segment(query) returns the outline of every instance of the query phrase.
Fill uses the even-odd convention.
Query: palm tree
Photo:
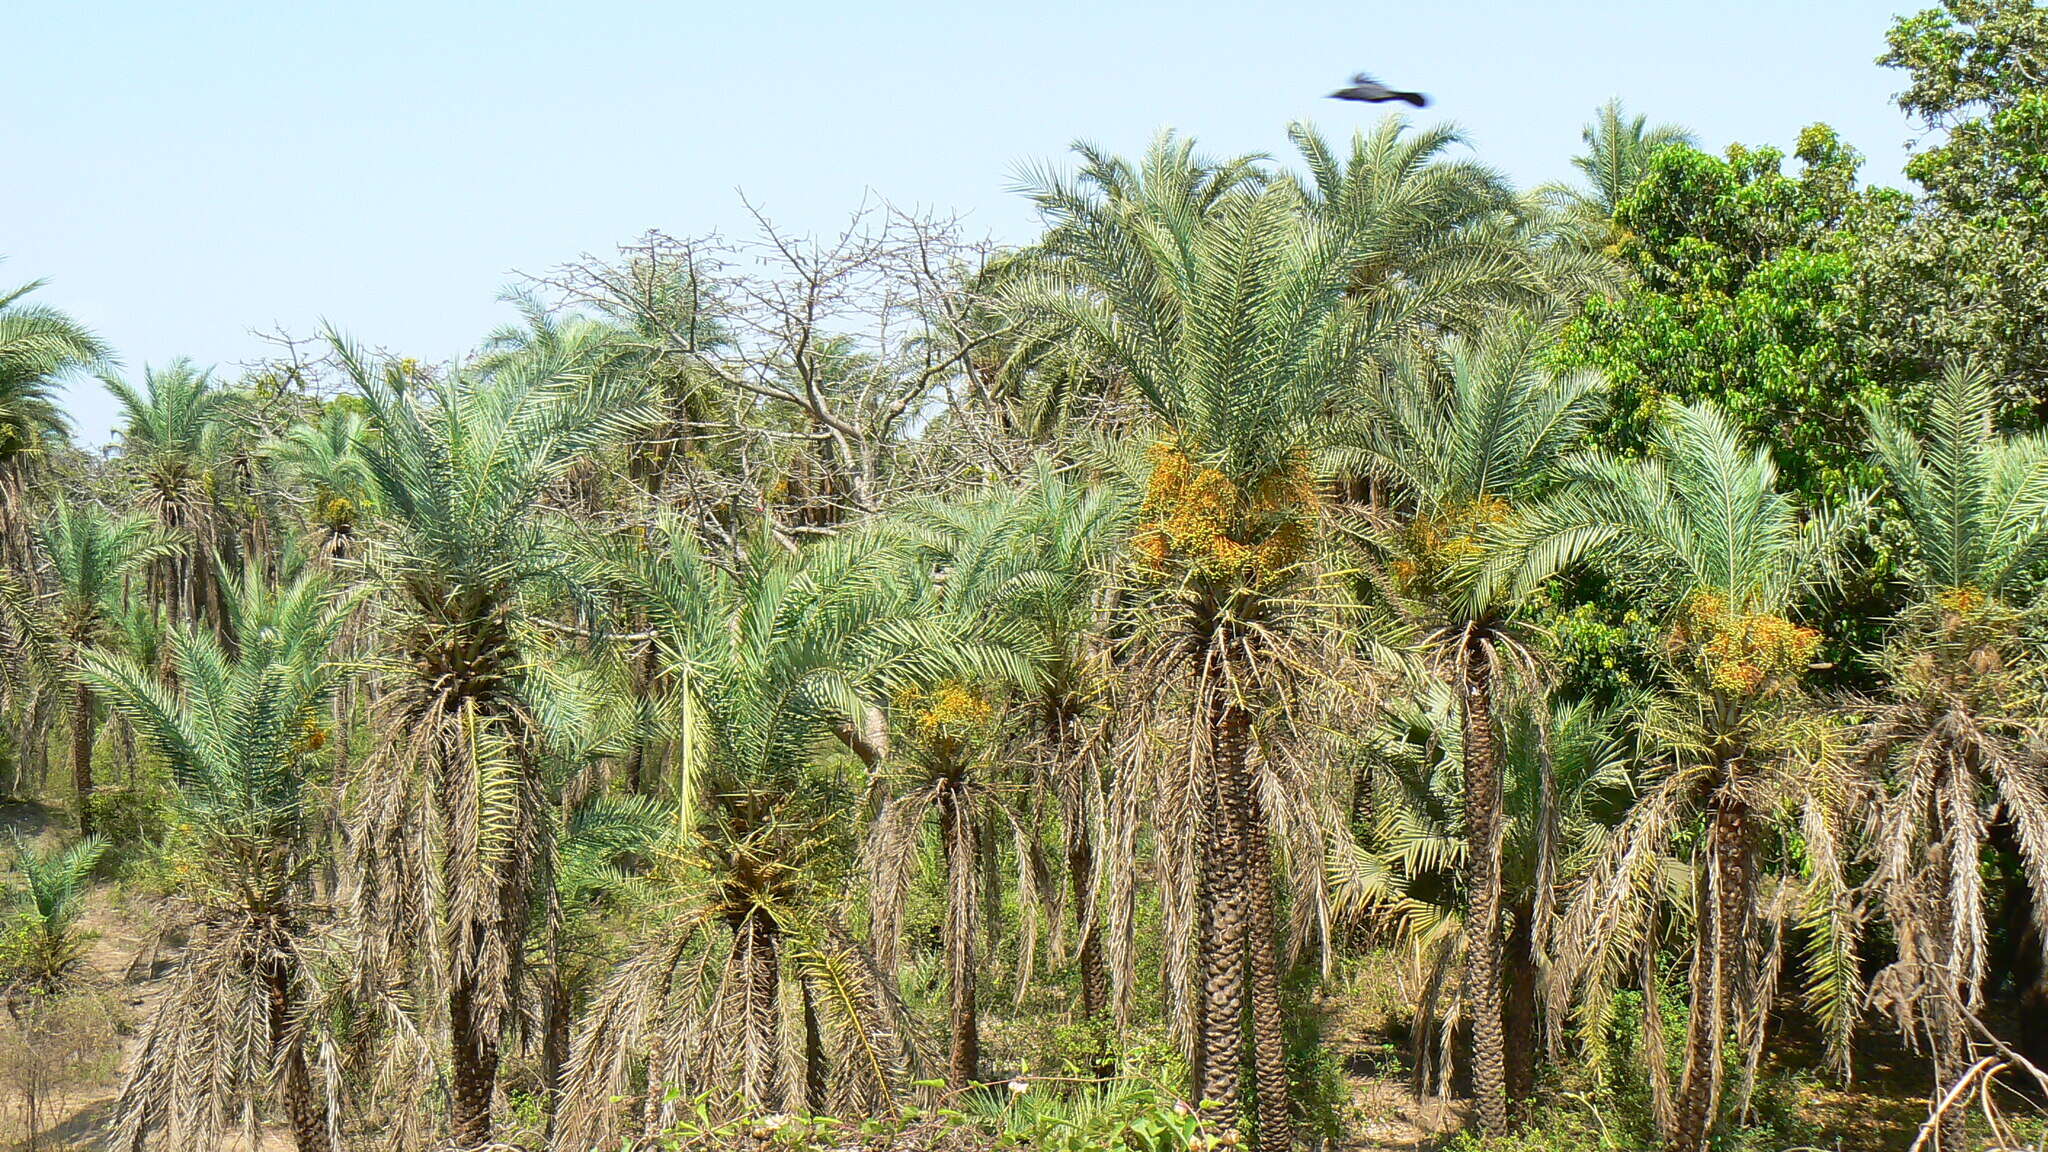
[[[1598,109],[1581,134],[1587,151],[1571,161],[1587,182],[1584,187],[1557,186],[1545,190],[1586,240],[1604,246],[1612,241],[1614,215],[1624,199],[1640,184],[1656,154],[1671,146],[1696,144],[1694,135],[1675,123],[1649,126],[1645,115],[1627,116],[1620,99],[1612,99]]]
[[[159,372],[145,367],[140,388],[110,376],[102,381],[121,407],[120,443],[123,467],[142,486],[144,506],[171,532],[180,534],[188,550],[184,556],[167,559],[151,581],[155,601],[183,619],[197,618],[202,611],[221,614],[211,576],[218,557],[210,482],[219,480],[210,470],[218,453],[220,422],[228,397],[207,372],[180,358]]]
[[[1843,848],[1853,793],[1829,757],[1810,755],[1816,736],[1801,719],[1801,678],[1821,636],[1786,618],[1801,595],[1825,579],[1842,542],[1842,516],[1801,510],[1776,487],[1776,470],[1766,453],[1741,443],[1724,415],[1710,406],[1684,406],[1655,430],[1651,459],[1631,462],[1596,453],[1573,463],[1559,496],[1499,529],[1495,555],[1483,564],[1494,574],[1521,565],[1513,587],[1523,589],[1581,556],[1594,556],[1611,578],[1671,613],[1665,656],[1673,701],[1653,728],[1672,752],[1590,872],[1559,929],[1564,974],[1595,1000],[1611,992],[1620,952],[1654,945],[1656,872],[1664,852],[1695,833],[1693,998],[1676,1109],[1660,1111],[1674,1152],[1700,1152],[1716,1127],[1723,1090],[1723,1052],[1732,1025],[1749,1051],[1746,1090],[1763,1042],[1776,966],[1758,954],[1768,910],[1797,906],[1810,939],[1808,995],[1839,1054],[1857,993],[1853,919],[1847,909]],[[1767,902],[1762,874],[1775,817],[1796,814],[1803,870],[1800,898]]]
[[[455,1138],[466,1146],[488,1142],[502,1041],[521,984],[521,955],[535,892],[546,884],[549,855],[537,734],[525,685],[533,597],[565,587],[570,564],[546,539],[540,505],[577,460],[647,418],[634,385],[580,357],[546,350],[424,380],[404,363],[374,368],[359,352],[337,340],[339,358],[364,399],[371,432],[357,445],[368,465],[375,522],[363,561],[380,588],[390,657],[380,668],[376,751],[363,766],[353,841],[362,858],[358,915],[365,931],[365,971],[386,982],[400,972],[433,992],[434,1026],[447,1036],[449,1112]]]
[[[1092,156],[1079,181],[1044,179],[1032,194],[1050,225],[1043,255],[1057,279],[1018,288],[1028,305],[1066,324],[1130,382],[1162,425],[1134,547],[1147,595],[1153,668],[1192,682],[1191,761],[1202,766],[1174,837],[1199,844],[1201,1000],[1193,1053],[1200,1095],[1232,1114],[1237,1107],[1249,1005],[1262,1145],[1278,1149],[1290,1143],[1291,1116],[1281,1008],[1269,829],[1250,761],[1253,724],[1283,672],[1317,499],[1309,466],[1328,407],[1356,367],[1363,308],[1346,306],[1360,264],[1346,227],[1301,217],[1298,194],[1285,186],[1258,187],[1248,160],[1208,167],[1172,138],[1162,138],[1138,170]],[[1184,818],[1202,812],[1200,835]]]
[[[97,367],[109,358],[109,348],[89,330],[58,310],[25,301],[46,282],[37,280],[0,293],[0,559],[17,568],[28,566],[28,543],[24,533],[22,470],[27,463],[41,457],[52,441],[60,440],[68,431],[68,423],[56,395],[61,380],[69,374]]]
[[[109,846],[102,840],[91,835],[71,845],[39,851],[16,837],[13,856],[24,878],[24,886],[10,895],[14,913],[6,976],[9,994],[21,991],[53,992],[66,985],[84,954],[90,937],[76,930],[93,871]]]
[[[60,499],[38,527],[39,544],[48,569],[50,592],[39,598],[19,600],[27,609],[26,618],[18,621],[51,663],[68,671],[87,648],[110,640],[123,613],[122,605],[130,581],[145,574],[153,563],[176,552],[177,542],[148,515],[115,516],[96,508],[72,505]],[[70,761],[81,835],[91,835],[95,696],[88,681],[74,678],[72,685]]]
[[[369,495],[372,485],[367,459],[358,447],[372,436],[363,414],[339,405],[329,405],[315,422],[298,422],[265,448],[265,454],[280,474],[300,486],[307,501],[308,549],[315,558],[338,560],[349,558],[361,523],[367,519]]]
[[[578,1149],[616,1141],[622,1122],[612,1102],[645,1083],[639,1130],[656,1131],[677,1119],[681,1094],[723,1089],[751,1107],[887,1111],[908,1078],[911,1036],[883,976],[833,917],[852,856],[844,814],[854,801],[837,775],[817,768],[819,744],[836,736],[872,768],[890,753],[878,711],[895,693],[957,677],[1000,681],[1025,678],[1030,669],[1005,647],[975,640],[904,587],[902,560],[870,538],[828,539],[795,556],[758,544],[729,567],[703,553],[688,526],[667,518],[647,540],[616,543],[600,552],[598,567],[656,630],[666,681],[676,686],[661,711],[682,745],[677,828],[669,851],[680,904],[623,965],[586,1014],[574,1046],[563,1093],[571,1112],[556,1129],[557,1147]]]
[[[1619,714],[1582,701],[1551,700],[1532,693],[1512,697],[1500,711],[1498,747],[1502,802],[1499,881],[1509,931],[1503,1013],[1508,1088],[1512,1097],[1525,1100],[1533,1088],[1538,1051],[1541,982],[1536,957],[1547,941],[1558,892],[1568,890],[1628,808],[1630,751]],[[1470,843],[1466,834],[1462,705],[1453,683],[1432,677],[1393,705],[1365,739],[1365,754],[1374,770],[1365,782],[1370,815],[1332,857],[1333,899],[1346,919],[1391,919],[1398,934],[1431,959],[1425,1016],[1447,1023],[1469,1017],[1469,1003],[1452,1011],[1436,1003],[1475,941],[1461,923],[1469,914]],[[1442,1064],[1426,1058],[1418,1062],[1427,1070]],[[1425,1027],[1418,1032],[1426,1046],[1433,1039]]]
[[[1502,982],[1500,890],[1501,783],[1495,714],[1499,681],[1532,667],[1532,657],[1513,619],[1522,590],[1494,577],[1480,557],[1493,531],[1524,513],[1542,494],[1583,434],[1601,402],[1600,380],[1588,374],[1554,375],[1541,366],[1548,332],[1532,320],[1510,317],[1488,326],[1478,337],[1448,341],[1442,359],[1412,360],[1369,394],[1354,437],[1363,458],[1358,468],[1387,482],[1399,513],[1381,517],[1390,599],[1418,627],[1424,650],[1459,689],[1468,869],[1464,1001],[1474,1040],[1472,1072],[1481,1125],[1489,1132],[1503,1131],[1508,1123],[1507,1061],[1500,1002]]]
[[[210,630],[183,623],[168,637],[170,679],[130,657],[96,650],[81,657],[81,679],[95,686],[161,758],[175,786],[176,852],[185,861],[188,943],[166,994],[155,1002],[120,1096],[119,1145],[138,1150],[155,1129],[172,1149],[219,1148],[239,1106],[274,1095],[281,1101],[299,1152],[325,1152],[330,1146],[328,1107],[313,1080],[306,1049],[312,873],[320,792],[307,777],[327,734],[318,722],[340,674],[329,653],[348,606],[319,579],[305,575],[273,590],[253,566],[227,588],[233,655]]]
[[[1446,124],[1414,129],[1400,116],[1387,116],[1371,130],[1355,133],[1348,156],[1341,157],[1312,126],[1297,122],[1288,130],[1307,171],[1293,180],[1308,215],[1348,234],[1356,252],[1348,295],[1374,311],[1379,329],[1417,335],[1426,330],[1469,326],[1500,305],[1533,299],[1527,247],[1503,224],[1521,215],[1524,207],[1503,175],[1477,162],[1450,155],[1466,141],[1454,127]]]
[[[1028,746],[1019,752],[1036,760],[1031,786],[1055,792],[1059,804],[1083,1016],[1098,1023],[1108,1010],[1111,993],[1099,916],[1097,847],[1105,792],[1099,749],[1107,742],[1109,711],[1104,705],[1107,648],[1099,628],[1107,569],[1128,531],[1131,507],[1114,486],[1076,482],[1041,458],[1024,490],[969,502],[934,504],[911,509],[904,521],[923,561],[939,571],[938,598],[943,607],[962,619],[989,619],[1013,627],[1033,646],[1044,675],[1027,711]]]
[[[2024,637],[2036,581],[2048,556],[2048,440],[2038,433],[2002,437],[1996,429],[1997,397],[1991,376],[1972,364],[1946,367],[1917,430],[1888,410],[1868,410],[1876,461],[1904,512],[1913,548],[1906,570],[1913,596],[1883,655],[1892,700],[1878,709],[1868,729],[1867,755],[1891,766],[1891,792],[1879,813],[1877,883],[1900,954],[1877,986],[1908,1033],[1921,1032],[1932,1047],[1937,1095],[1957,1080],[1970,1062],[1968,1014],[1978,1006],[1987,980],[1989,944],[1983,871],[1987,842],[2004,838],[2025,866],[2021,889],[2048,890],[2048,789],[2041,782],[2034,743],[2042,694],[2041,666]],[[1962,1146],[1959,1117],[1943,1135],[1942,1146]]]

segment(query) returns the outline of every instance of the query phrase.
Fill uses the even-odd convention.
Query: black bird
[[[1404,101],[1418,108],[1427,106],[1428,98],[1419,92],[1393,90],[1381,84],[1365,73],[1357,73],[1352,79],[1352,86],[1331,93],[1331,98],[1365,102]]]

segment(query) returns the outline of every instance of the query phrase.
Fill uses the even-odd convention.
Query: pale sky
[[[0,25],[6,44],[0,72],[0,286],[47,277],[37,299],[84,320],[116,347],[128,375],[180,355],[224,369],[263,353],[252,328],[310,334],[324,318],[366,342],[430,360],[459,355],[510,314],[494,296],[515,279],[658,228],[677,235],[747,230],[739,189],[790,230],[830,230],[871,190],[896,202],[965,212],[975,228],[1011,243],[1031,236],[1030,212],[1011,188],[1020,163],[1057,158],[1075,138],[1134,153],[1166,126],[1194,136],[1208,152],[1285,151],[1284,125],[1304,116],[1334,136],[1371,122],[1381,111],[1323,98],[1358,69],[1434,98],[1418,117],[1460,124],[1478,155],[1525,185],[1565,178],[1589,113],[1608,97],[1691,128],[1707,143],[1791,144],[1804,124],[1826,120],[1868,156],[1867,178],[1896,184],[1911,128],[1890,102],[1904,78],[1875,66],[1891,16],[1925,6],[1876,2],[1597,3],[1591,0],[1290,3],[949,2],[586,3],[153,3],[83,2],[18,6]],[[95,381],[73,386],[69,404],[83,440],[107,439],[112,403]]]

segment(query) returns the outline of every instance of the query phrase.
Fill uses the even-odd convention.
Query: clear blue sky
[[[1909,127],[1889,101],[1902,79],[1873,65],[1892,15],[1925,6],[1856,0],[1694,3],[1358,0],[1340,3],[831,2],[464,4],[437,2],[171,4],[105,1],[21,6],[6,19],[0,130],[0,282],[48,277],[41,299],[87,321],[115,345],[129,374],[179,355],[225,366],[261,354],[252,327],[310,333],[324,317],[366,341],[431,360],[459,354],[508,313],[493,297],[517,270],[540,270],[656,227],[678,234],[745,231],[739,188],[788,228],[829,229],[871,188],[894,201],[967,211],[976,227],[1006,241],[1029,237],[1029,213],[1008,189],[1020,162],[1057,156],[1077,137],[1135,151],[1163,126],[1192,133],[1211,151],[1284,150],[1284,124],[1301,116],[1340,134],[1380,112],[1321,98],[1359,68],[1435,97],[1422,116],[1456,121],[1482,157],[1526,185],[1566,177],[1587,114],[1608,97],[1693,128],[1708,143],[1791,143],[1802,124],[1825,119],[1868,156],[1866,177],[1896,184]],[[85,439],[106,439],[111,404],[95,382],[72,388],[71,409]]]

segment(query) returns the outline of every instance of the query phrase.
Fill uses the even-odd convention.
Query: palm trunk
[[[1223,689],[1213,689],[1206,709],[1211,752],[1200,834],[1201,899],[1205,905],[1200,945],[1203,989],[1200,1046],[1196,1065],[1200,1070],[1199,1096],[1215,1108],[1218,1121],[1227,1127],[1237,1121],[1244,1054],[1245,944],[1251,914],[1245,898],[1245,860],[1240,821],[1233,817],[1231,796],[1241,800],[1243,790],[1233,777],[1241,777],[1245,718]]]
[[[489,1144],[492,1134],[492,1102],[500,1057],[500,1038],[493,1029],[484,1028],[481,1017],[482,979],[472,963],[452,976],[449,994],[451,1059],[450,1068],[451,1123],[456,1145],[467,1150]]]
[[[946,846],[948,904],[944,928],[949,978],[949,1017],[951,1041],[946,1086],[957,1091],[979,1081],[979,1044],[974,945],[979,847],[973,817],[962,803],[957,780],[944,782],[939,800],[942,839]]]
[[[741,1064],[743,1094],[749,1102],[761,1108],[774,1109],[781,1105],[779,1002],[780,980],[780,929],[766,913],[755,909],[740,923],[735,944],[743,983],[744,1011]]]
[[[1262,806],[1248,768],[1251,715],[1235,697],[1227,679],[1212,688],[1206,710],[1210,741],[1210,822],[1204,838],[1204,896],[1209,902],[1209,939],[1204,941],[1203,1096],[1224,1106],[1226,1121],[1235,1118],[1244,1058],[1246,1000],[1250,1000],[1253,1061],[1257,1094],[1257,1146],[1275,1152],[1291,1146],[1291,1094],[1286,1065],[1283,1006],[1280,990],[1271,864]]]
[[[1535,966],[1533,909],[1529,900],[1517,900],[1510,911],[1514,925],[1507,939],[1505,965],[1505,998],[1503,1016],[1506,1056],[1506,1082],[1510,1100],[1517,1102],[1527,1101],[1534,1093],[1539,1041],[1538,1030],[1537,974]]]
[[[302,1046],[290,1039],[291,1018],[296,1008],[296,999],[291,984],[290,973],[283,959],[273,959],[268,963],[264,974],[269,996],[270,1037],[273,1050],[282,1054],[283,1105],[297,1152],[331,1152],[326,1113],[313,1088],[310,1072]]]
[[[71,761],[72,779],[78,812],[78,822],[81,836],[90,836],[93,831],[91,801],[94,789],[92,761],[93,743],[93,694],[85,685],[74,686],[71,740]]]
[[[1502,960],[1500,924],[1501,779],[1495,731],[1491,712],[1492,658],[1475,633],[1468,633],[1461,656],[1464,765],[1464,804],[1468,851],[1466,954],[1463,994],[1473,1033],[1472,1079],[1480,1128],[1489,1135],[1505,1132],[1509,1121],[1500,988]]]
[[[1085,782],[1069,780],[1060,794],[1068,808],[1066,865],[1077,945],[1076,956],[1084,1021],[1094,1024],[1100,1022],[1108,1011],[1110,990],[1101,936],[1097,928],[1093,897],[1095,883],[1096,857]],[[1047,700],[1047,725],[1053,736],[1054,771],[1064,775],[1077,770],[1070,757],[1072,721],[1059,698]],[[1108,1052],[1099,1053],[1093,1068],[1094,1075],[1107,1076],[1114,1073],[1114,1061]]]
[[[1291,1147],[1291,1085],[1287,1065],[1284,1013],[1277,953],[1278,939],[1272,882],[1272,868],[1262,802],[1247,772],[1244,837],[1249,857],[1246,877],[1251,911],[1251,928],[1247,943],[1250,961],[1253,1052],[1257,1088],[1258,1147],[1268,1152],[1284,1152]]]
[[[828,1087],[826,1055],[821,1026],[814,997],[806,986],[801,997],[805,1047],[804,1054],[805,1108],[813,1115],[823,1114],[826,1107]]]
[[[1723,1078],[1722,1053],[1734,997],[1744,985],[1747,968],[1747,918],[1750,912],[1750,813],[1740,800],[1724,791],[1714,798],[1709,844],[1710,882],[1700,885],[1702,916],[1697,935],[1692,976],[1694,1000],[1688,1022],[1687,1055],[1670,1147],[1673,1152],[1704,1152],[1716,1124]]]

